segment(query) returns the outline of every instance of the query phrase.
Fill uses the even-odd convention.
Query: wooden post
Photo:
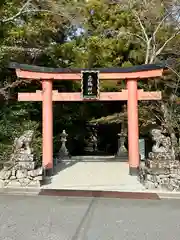
[[[128,98],[127,104],[128,112],[128,143],[129,163],[129,171],[130,175],[136,175],[138,174],[139,164],[139,137],[138,118],[138,96],[137,83],[137,79],[127,80]]]
[[[51,176],[53,171],[53,115],[52,96],[52,81],[50,80],[42,80],[42,90],[43,88],[42,95],[42,107],[43,117],[42,121],[43,143],[42,141],[43,149],[43,158],[42,156],[43,167],[45,171],[45,175],[47,176]]]

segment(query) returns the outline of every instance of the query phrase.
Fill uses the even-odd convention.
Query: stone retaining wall
[[[180,191],[180,161],[178,160],[164,160],[160,159],[159,161],[147,160],[146,159],[145,164],[141,164],[139,174],[139,179],[142,184],[148,189],[163,189],[171,191]]]

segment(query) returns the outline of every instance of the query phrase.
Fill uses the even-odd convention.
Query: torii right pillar
[[[137,79],[129,79],[131,80],[127,80],[128,98],[127,104],[128,118],[128,155],[129,163],[129,171],[130,175],[137,175],[139,168],[140,161],[139,152],[139,135],[138,116],[138,102]]]

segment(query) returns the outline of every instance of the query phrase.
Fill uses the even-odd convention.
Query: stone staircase
[[[98,156],[90,155],[92,156],[88,155],[90,156],[72,156],[68,161],[74,161],[89,162],[127,162],[128,160],[127,156],[123,156],[117,157],[113,155],[107,156]],[[66,161],[68,160],[64,160]]]

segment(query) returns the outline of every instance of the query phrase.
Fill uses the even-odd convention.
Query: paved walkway
[[[122,240],[179,240],[180,236],[180,200],[163,200],[159,201],[149,200],[130,200],[87,198],[73,198],[43,197],[39,196],[33,197],[11,196],[0,196],[0,239],[3,240]]]
[[[43,186],[43,188],[50,189],[60,189],[83,190],[90,190],[123,191],[132,191],[136,192],[141,191],[145,188],[138,182],[137,177],[129,176],[129,168],[128,163],[124,162],[106,161],[99,161],[95,160],[90,162],[88,158],[86,161],[74,161],[76,160],[65,161],[60,164],[58,168],[57,175],[53,176],[51,182],[48,184]]]

